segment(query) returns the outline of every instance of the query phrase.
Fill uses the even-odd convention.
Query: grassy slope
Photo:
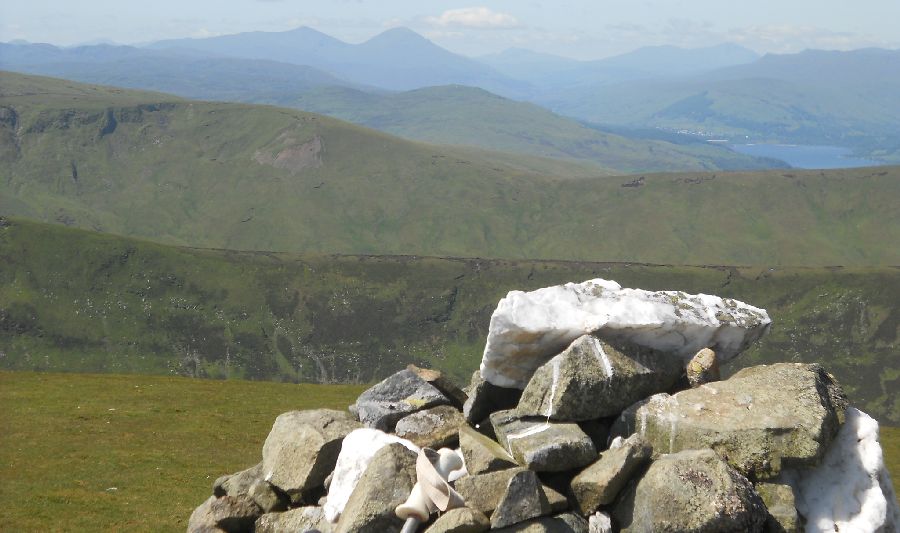
[[[367,381],[388,375],[409,362],[436,366],[464,382],[479,363],[491,311],[499,299],[512,289],[531,289],[568,281],[604,277],[632,287],[702,292],[734,297],[768,309],[776,325],[763,341],[736,361],[740,365],[779,361],[820,361],[839,378],[857,405],[886,422],[900,425],[900,362],[897,349],[900,314],[900,269],[678,267],[625,264],[402,257],[297,255],[185,249],[13,219],[0,229],[0,367],[21,370],[177,374],[297,381]]]
[[[0,212],[174,243],[217,248],[340,253],[374,253],[629,261],[693,264],[847,265],[900,265],[900,247],[886,244],[900,242],[900,167],[821,172],[782,171],[722,174],[674,174],[599,178],[594,169],[553,160],[413,143],[316,115],[270,107],[178,101],[163,95],[143,94],[46,79],[3,74],[0,109]]]
[[[0,476],[4,481],[0,486],[0,530],[14,531],[183,531],[192,510],[210,495],[212,482],[219,476],[246,468],[259,461],[262,444],[276,415],[284,411],[318,407],[342,408],[351,403],[363,387],[271,384],[143,376],[111,376],[0,372]],[[882,426],[881,439],[885,459],[894,480],[900,479],[900,429]]]

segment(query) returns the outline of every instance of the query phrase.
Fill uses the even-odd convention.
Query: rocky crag
[[[730,299],[668,291],[654,292],[623,288],[611,281],[594,280],[525,292],[514,291],[500,301],[493,315],[481,367],[464,391],[438,372],[410,366],[366,390],[347,411],[317,410],[281,414],[263,446],[261,463],[249,469],[216,480],[212,495],[191,516],[188,531],[269,532],[289,531],[350,532],[424,531],[431,533],[498,531],[533,532],[669,532],[900,531],[900,514],[891,480],[883,465],[876,421],[851,406],[837,381],[821,365],[789,363],[749,367],[721,381],[717,365],[733,358],[766,333],[771,321],[764,310]]]

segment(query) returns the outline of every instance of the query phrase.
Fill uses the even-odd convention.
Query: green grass
[[[352,254],[403,254],[436,256],[625,261],[667,264],[858,266],[900,265],[900,213],[900,167],[813,172],[689,173],[610,177],[595,169],[558,160],[414,143],[317,115],[271,107],[182,101],[167,97],[4,73],[0,80],[0,106],[5,108],[0,128],[0,212],[175,244],[229,249]]]
[[[191,511],[211,495],[212,483],[218,476],[247,468],[260,461],[262,445],[276,416],[285,411],[321,407],[345,409],[363,389],[359,386],[294,385],[144,376],[49,374],[0,371],[0,497],[0,531],[184,531]]]

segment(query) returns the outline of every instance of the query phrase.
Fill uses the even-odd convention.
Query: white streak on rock
[[[603,349],[599,341],[596,337],[591,337],[591,341],[595,349],[597,354],[599,354],[598,358],[606,373],[607,377],[613,377],[613,370],[610,359],[606,353]]]
[[[552,368],[552,378],[550,400],[547,409],[546,415],[549,422],[549,418],[553,413],[553,404],[557,389],[560,376],[560,368],[561,360],[558,358],[554,358]]]

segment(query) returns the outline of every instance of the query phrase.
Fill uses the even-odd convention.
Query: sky
[[[212,36],[249,31],[282,31],[306,25],[348,42],[361,42],[391,27],[407,26],[451,51],[475,57],[512,48],[522,48],[580,59],[598,59],[650,45],[672,45],[691,48],[733,42],[763,53],[788,53],[813,48],[844,50],[872,46],[900,49],[900,0],[571,0],[555,1],[533,0],[453,1],[431,0],[0,0],[0,41],[23,40],[67,46],[104,40],[126,45],[171,38]]]

